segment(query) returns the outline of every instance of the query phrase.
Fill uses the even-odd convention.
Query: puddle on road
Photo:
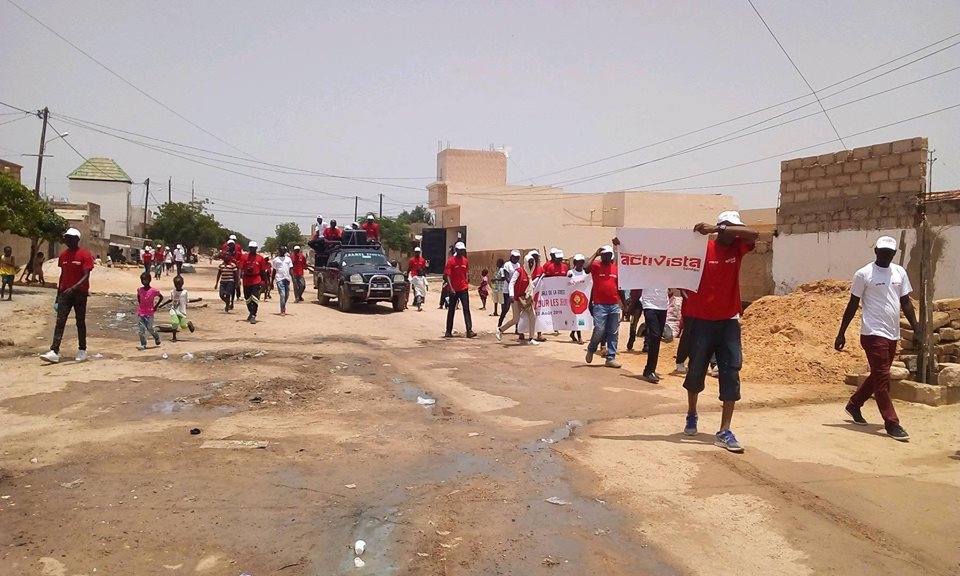
[[[409,383],[401,376],[391,376],[390,380],[398,389],[398,393],[401,399],[414,402],[418,402],[422,399],[429,401],[433,399],[433,402],[428,404],[420,404],[429,409],[435,405],[436,400],[433,395]]]

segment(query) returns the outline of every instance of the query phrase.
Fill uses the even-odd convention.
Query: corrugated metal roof
[[[960,190],[951,190],[949,191],[934,192],[929,195],[928,201],[935,201],[960,200]]]
[[[119,166],[113,159],[107,158],[90,158],[80,166],[68,175],[68,179],[81,180],[113,181],[120,182],[132,183],[131,179]]]

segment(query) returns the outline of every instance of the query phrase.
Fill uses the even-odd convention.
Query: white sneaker
[[[529,339],[531,340],[527,340],[528,345],[536,346],[541,345],[539,344],[541,343],[534,339]]]
[[[677,363],[675,372],[678,374],[685,374],[687,373],[687,369],[684,363]]]
[[[719,376],[719,369],[716,367],[712,367],[714,368],[710,368],[709,375],[714,378],[718,378]]]
[[[503,334],[499,327],[496,330],[495,334],[498,341],[502,341],[502,336]]]
[[[87,360],[87,352],[84,350],[80,350],[75,357],[75,361],[78,362],[83,362]]]
[[[39,356],[41,359],[49,363],[55,364],[59,362],[60,360],[59,354],[51,350],[46,353]]]

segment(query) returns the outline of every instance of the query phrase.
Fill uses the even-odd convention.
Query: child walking
[[[450,285],[448,281],[444,278],[440,293],[440,302],[439,309],[444,309],[449,305]]]
[[[235,291],[237,281],[238,267],[234,260],[234,252],[231,244],[231,248],[228,253],[223,255],[222,262],[218,268],[217,278],[215,282],[215,288],[219,287],[219,294],[220,298],[224,303],[224,311],[228,312],[233,309],[234,305]]]
[[[140,277],[142,286],[137,290],[138,312],[138,332],[140,343],[139,350],[146,350],[147,346],[146,335],[148,333],[153,337],[156,345],[160,346],[161,342],[160,335],[154,325],[155,313],[159,307],[163,299],[162,295],[159,290],[151,286],[152,274],[149,272],[143,272]]]
[[[11,246],[5,246],[3,250],[3,254],[0,258],[0,300],[3,299],[4,290],[8,288],[8,295],[6,299],[9,301],[12,300],[12,296],[13,286],[17,270]]]
[[[504,261],[502,258],[498,258],[496,265],[497,265],[492,286],[493,287],[494,307],[491,316],[499,316],[498,307],[502,301],[505,283],[504,280],[505,273],[504,268]]]
[[[488,275],[489,273],[487,269],[482,269],[481,274],[481,279],[480,284],[478,289],[478,293],[481,300],[482,305],[480,310],[486,310],[486,305],[487,299],[489,295],[489,280]]]
[[[410,277],[411,286],[412,286],[414,294],[413,302],[418,311],[422,311],[422,306],[425,300],[425,294],[428,289],[428,286],[426,276],[420,275],[419,274]]]
[[[187,311],[188,293],[183,287],[184,281],[182,276],[178,275],[173,280],[174,288],[171,292],[169,301],[171,305],[170,313],[173,330],[172,341],[177,342],[177,332],[182,329],[188,329],[192,333],[196,330],[193,323],[187,319]]]

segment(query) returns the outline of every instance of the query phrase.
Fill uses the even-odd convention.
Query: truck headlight
[[[349,281],[350,283],[361,284],[363,283],[363,279],[362,275],[358,274],[354,274],[349,277]]]
[[[401,274],[397,274],[393,276],[393,282],[397,283],[401,283],[405,281],[405,277]]]

